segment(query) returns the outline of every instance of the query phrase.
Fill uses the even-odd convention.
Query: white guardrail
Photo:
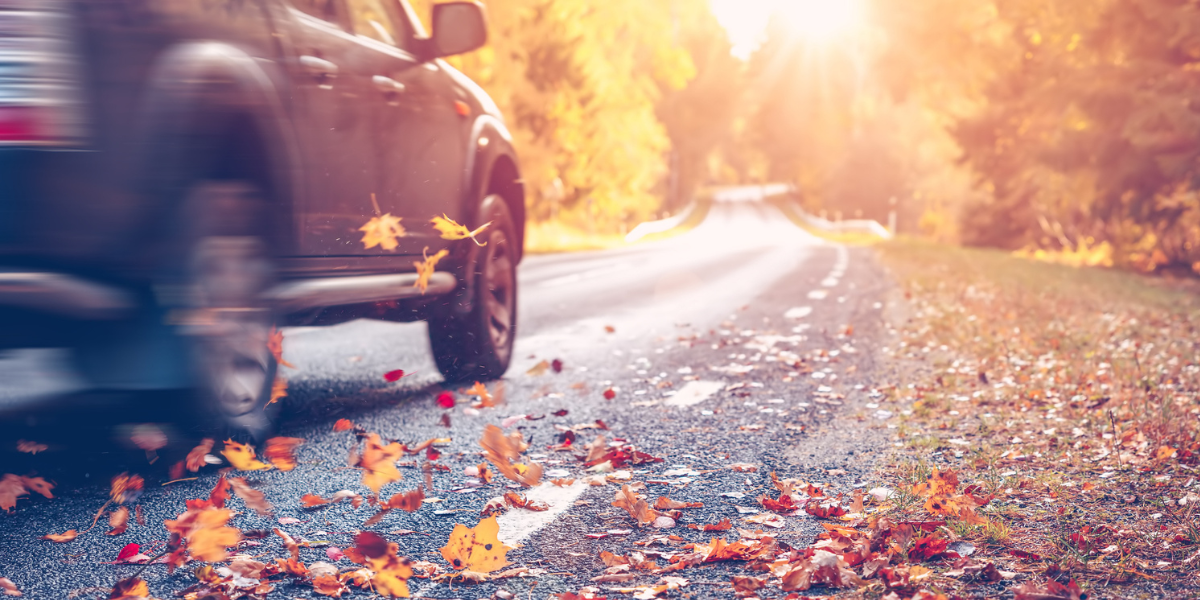
[[[876,220],[860,219],[833,221],[809,213],[793,200],[792,207],[801,220],[808,226],[828,233],[865,233],[877,236],[883,239],[892,239],[893,233]],[[763,202],[769,197],[792,194],[797,190],[792,184],[766,184],[751,186],[739,186],[722,189],[712,192],[712,202]],[[664,219],[640,223],[625,236],[625,242],[630,243],[635,242],[649,235],[666,232],[685,223],[697,208],[697,203],[693,201],[677,214]]]

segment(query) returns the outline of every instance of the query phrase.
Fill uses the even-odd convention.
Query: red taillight
[[[44,141],[44,137],[39,130],[37,109],[25,107],[0,107],[0,142],[19,142],[23,141],[36,142]]]

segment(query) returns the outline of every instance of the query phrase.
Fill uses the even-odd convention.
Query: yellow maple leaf
[[[395,441],[385,446],[379,434],[371,433],[367,437],[357,465],[364,469],[362,483],[378,495],[383,485],[400,480],[402,476],[396,467],[396,461],[403,455],[403,446]]]
[[[371,219],[359,229],[363,234],[362,242],[367,250],[378,245],[387,251],[395,250],[399,244],[398,239],[408,234],[401,224],[402,217],[396,217],[386,213]]]
[[[273,383],[270,397],[266,406],[268,406],[287,396],[288,385],[286,380],[277,376],[273,382]]]
[[[448,255],[448,251],[444,249],[439,251],[432,257],[427,255],[428,246],[423,250],[424,262],[414,262],[413,264],[417,271],[418,279],[414,285],[420,290],[421,294],[425,294],[430,279],[435,270],[437,263],[443,258]]]
[[[251,445],[235,442],[230,439],[226,439],[224,448],[221,452],[233,467],[239,470],[244,471],[262,470],[271,468],[271,465],[262,462],[256,459],[255,451]]]
[[[475,236],[486,230],[491,224],[491,222],[486,223],[475,230],[471,231],[465,226],[454,221],[444,214],[440,217],[435,216],[430,223],[437,229],[443,239],[452,240],[459,240],[469,238],[480,246],[486,245],[486,242],[481,244]]]
[[[228,521],[232,516],[232,510],[209,507],[195,509],[190,509],[176,519],[164,521],[164,525],[168,531],[179,534],[187,540],[187,548],[193,559],[206,562],[216,562],[225,560],[228,555],[227,548],[238,544],[241,539],[240,530],[227,526]]]
[[[474,529],[458,523],[450,535],[447,545],[441,549],[442,557],[457,570],[467,570],[484,573],[493,572],[510,564],[506,559],[506,553],[514,548],[505,545],[498,540],[499,525],[495,516],[482,520]]]
[[[408,559],[397,557],[396,552],[397,544],[389,544],[389,552],[384,556],[376,558],[368,558],[368,564],[375,575],[372,580],[378,593],[388,597],[406,598],[410,596],[407,581],[413,574],[411,563]]]

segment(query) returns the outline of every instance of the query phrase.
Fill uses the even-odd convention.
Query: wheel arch
[[[470,183],[468,196],[464,199],[468,215],[472,222],[476,219],[479,202],[489,195],[495,194],[503,198],[513,218],[518,237],[518,260],[523,256],[526,227],[526,193],[511,135],[501,121],[491,116],[484,116],[477,120],[471,134],[469,147],[476,149],[469,156],[467,170]]]

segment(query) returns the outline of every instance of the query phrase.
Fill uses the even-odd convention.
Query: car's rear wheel
[[[500,378],[509,367],[516,333],[517,315],[517,290],[516,267],[519,254],[518,239],[512,217],[502,197],[493,195],[481,202],[478,223],[492,223],[478,238],[485,245],[475,248],[476,258],[465,266],[460,289],[449,305],[441,307],[428,320],[429,336],[434,359],[442,375],[451,383]]]
[[[269,406],[277,365],[268,345],[275,317],[265,294],[275,280],[275,265],[265,231],[265,202],[254,185],[239,181],[208,181],[195,184],[187,195],[183,212],[185,237],[180,271],[182,278],[182,308],[176,320],[187,343],[200,408],[235,436],[261,440],[270,434],[277,405]]]

